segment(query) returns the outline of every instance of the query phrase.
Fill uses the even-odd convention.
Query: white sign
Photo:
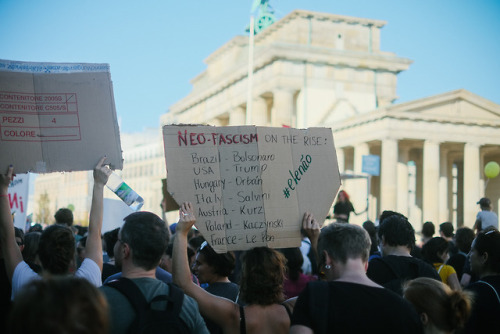
[[[26,213],[28,201],[29,193],[29,174],[18,174],[10,184],[8,190],[8,198],[11,210],[11,212],[14,216],[14,225],[24,231],[26,223]]]

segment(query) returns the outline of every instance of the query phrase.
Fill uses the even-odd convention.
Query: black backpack
[[[140,333],[191,333],[186,324],[180,317],[180,311],[182,307],[184,297],[184,293],[178,287],[173,284],[169,284],[170,295],[160,295],[156,296],[148,303],[138,286],[132,281],[124,277],[121,277],[106,284],[106,285],[114,288],[121,292],[129,301],[132,305],[136,313],[136,317],[130,327],[128,332],[133,334]],[[167,301],[166,309],[160,310],[152,307],[154,303]]]

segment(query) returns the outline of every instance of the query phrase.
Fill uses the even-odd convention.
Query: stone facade
[[[205,71],[192,80],[193,91],[175,104],[161,118],[162,124],[183,123],[200,123],[220,126],[250,124],[268,126],[290,126],[300,128],[318,126],[331,127],[335,138],[340,171],[347,174],[361,175],[363,155],[372,154],[381,156],[381,175],[370,177],[369,195],[366,179],[344,179],[343,188],[350,194],[357,212],[368,206],[367,212],[352,218],[356,224],[368,219],[375,220],[382,210],[396,210],[409,216],[418,232],[423,221],[432,221],[437,224],[451,220],[458,226],[472,226],[479,207],[475,204],[484,194],[492,199],[494,210],[498,212],[500,193],[500,177],[489,181],[487,188],[482,169],[489,160],[500,161],[500,106],[465,90],[454,91],[406,103],[396,104],[397,74],[410,66],[412,61],[380,50],[380,29],[386,22],[298,10],[291,13],[256,36],[254,40],[253,74],[248,76],[249,46],[248,37],[237,36],[213,53],[205,60],[207,67]]]

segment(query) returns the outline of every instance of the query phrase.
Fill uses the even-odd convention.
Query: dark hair
[[[380,222],[378,234],[380,241],[383,237],[386,243],[391,246],[406,246],[411,249],[413,249],[415,242],[415,232],[412,226],[408,220],[404,215],[397,213],[393,212],[393,214],[388,215],[381,219]],[[382,215],[387,212],[386,210]]]
[[[110,258],[114,258],[114,246],[118,239],[118,235],[120,228],[115,228],[115,229],[108,231],[103,234],[103,238],[105,242],[105,249],[107,253]]]
[[[205,240],[205,239],[202,235],[199,235],[189,238],[188,243],[196,252],[201,245],[202,245]]]
[[[474,231],[470,228],[466,227],[462,227],[457,229],[455,236],[455,243],[459,250],[464,253],[469,253],[471,247],[472,241],[473,241],[475,236]]]
[[[74,259],[75,253],[75,239],[72,231],[68,226],[54,224],[44,229],[40,238],[39,247],[39,257],[43,268],[52,274],[57,275],[64,275],[68,273],[70,265]]]
[[[61,276],[42,279],[32,281],[21,291],[14,301],[9,319],[9,333],[17,334],[28,333],[47,333],[62,334],[67,333],[90,334],[107,334],[109,326],[107,301],[100,291],[85,279],[69,276]]]
[[[286,260],[288,278],[292,281],[297,281],[302,271],[302,267],[304,260],[303,255],[299,247],[295,247],[293,248],[286,248],[278,250],[285,256]]]
[[[137,266],[149,270],[157,267],[168,244],[168,234],[167,227],[164,221],[153,213],[140,211],[133,213],[124,218],[124,223],[121,229],[121,240],[129,245],[132,250],[132,261]]]
[[[422,227],[422,234],[424,237],[431,238],[435,233],[435,227],[433,223],[429,221],[428,221],[424,223]]]
[[[247,304],[269,305],[282,302],[284,299],[284,288],[283,290],[286,266],[286,260],[283,254],[273,249],[266,247],[257,247],[242,253],[242,272],[240,284],[240,289],[241,299]]]
[[[427,262],[431,264],[436,263],[442,263],[443,261],[441,257],[438,257],[440,253],[448,252],[449,248],[449,242],[441,237],[433,237],[428,242],[423,245],[422,249],[422,253],[423,259]]]
[[[370,253],[372,253],[378,251],[378,245],[377,228],[373,222],[369,220],[368,220],[364,222],[362,226],[366,230],[370,237],[371,243]]]
[[[25,262],[30,263],[35,263],[37,254],[38,254],[39,244],[42,232],[38,232],[34,231],[36,232],[29,232],[25,234],[24,240],[24,244],[25,246],[22,251],[22,255]]]
[[[407,282],[403,289],[404,296],[415,308],[418,314],[426,313],[431,323],[441,331],[452,332],[459,328],[463,327],[471,312],[472,297],[470,293],[463,291],[455,291],[442,282],[428,277],[420,277]]]
[[[324,264],[324,256],[323,252],[326,251],[329,256],[343,263],[346,263],[348,259],[360,258],[364,261],[368,261],[371,244],[371,241],[367,232],[361,227],[356,225],[339,223],[332,223],[322,229],[318,241],[318,253],[320,257],[320,262]]]
[[[70,227],[73,223],[73,214],[71,210],[67,208],[61,208],[56,212],[54,216],[56,223],[61,224],[65,224]]]
[[[235,256],[233,252],[229,252],[218,254],[213,249],[208,243],[204,242],[198,250],[199,254],[203,255],[204,259],[207,264],[213,268],[215,274],[223,277],[227,277],[231,274],[235,267]]]
[[[488,252],[488,257],[486,262],[485,267],[496,273],[500,273],[500,232],[494,228],[481,231],[476,237],[473,248],[481,255]]]
[[[37,223],[31,226],[30,227],[28,231],[31,232],[42,232],[43,229],[41,224]]]
[[[448,237],[449,238],[453,237],[454,229],[453,224],[450,222],[445,222],[440,224],[440,232],[442,232],[444,236]]]
[[[21,240],[21,245],[25,244],[24,243],[24,239],[25,235],[23,230],[17,227],[14,227],[15,232],[15,236],[16,238],[20,238]]]

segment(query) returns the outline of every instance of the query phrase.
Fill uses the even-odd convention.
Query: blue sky
[[[204,59],[236,35],[245,34],[244,29],[248,25],[250,9],[253,1],[244,0],[144,0],[140,1],[96,0],[61,1],[57,0],[0,0],[0,59],[25,61],[109,63],[114,87],[116,108],[122,132],[136,132],[159,125],[159,117],[174,103],[188,94],[191,89],[190,80],[205,69]],[[270,0],[276,16],[280,19],[295,8],[388,21],[381,33],[381,49],[414,60],[413,65],[398,77],[398,103],[463,88],[500,104],[500,1],[496,0],[317,0]]]

